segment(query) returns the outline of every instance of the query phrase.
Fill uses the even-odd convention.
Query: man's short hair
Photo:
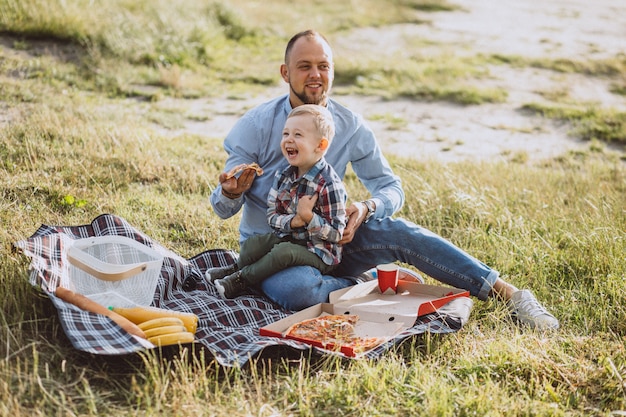
[[[319,32],[312,29],[307,30],[303,31],[296,34],[288,41],[285,52],[284,60],[286,65],[288,62],[289,56],[297,40],[304,37],[311,39],[318,37],[322,39],[330,46],[330,44],[326,38]]]

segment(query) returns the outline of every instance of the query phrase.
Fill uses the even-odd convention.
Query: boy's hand
[[[313,216],[313,209],[318,199],[318,194],[316,193],[312,196],[303,196],[299,198],[296,210],[296,215],[292,223],[292,227],[300,227],[305,226],[312,220]]]

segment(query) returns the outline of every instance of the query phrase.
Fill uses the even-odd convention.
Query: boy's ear
[[[328,139],[324,138],[323,137],[320,141],[319,148],[324,151],[328,148],[329,144],[329,143]]]

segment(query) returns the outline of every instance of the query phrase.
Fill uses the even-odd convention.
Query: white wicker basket
[[[163,261],[163,256],[151,248],[127,237],[119,236],[102,236],[76,240],[69,248],[67,252],[69,267],[68,285],[62,285],[95,301],[105,306],[124,307],[138,305],[148,305],[152,303]]]

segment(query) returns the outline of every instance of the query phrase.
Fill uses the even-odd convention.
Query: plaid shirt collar
[[[301,179],[309,182],[313,182],[318,174],[327,166],[327,162],[323,156],[318,162],[301,177]],[[290,166],[288,169],[288,177],[293,181],[297,180],[297,174],[298,168],[294,166]]]

